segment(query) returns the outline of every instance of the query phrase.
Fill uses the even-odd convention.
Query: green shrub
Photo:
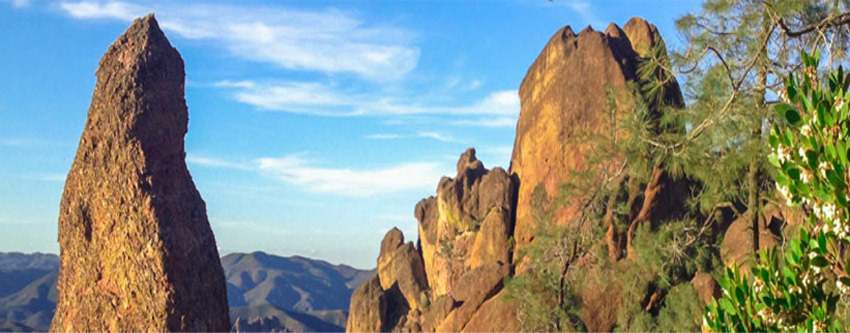
[[[776,168],[776,186],[790,205],[803,205],[806,210],[813,213],[797,237],[788,242],[783,255],[774,250],[762,251],[749,277],[744,275],[735,267],[728,268],[719,281],[724,290],[723,296],[705,308],[704,323],[710,330],[727,331],[816,331],[827,330],[840,331],[842,318],[836,318],[839,301],[850,293],[850,279],[847,275],[848,261],[846,250],[850,242],[850,212],[848,208],[848,163],[850,127],[847,98],[850,79],[840,68],[829,76],[828,81],[822,84],[817,76],[819,54],[813,56],[803,53],[805,68],[800,81],[792,74],[787,78],[784,102],[774,106],[784,122],[775,125],[770,135],[770,144],[773,150],[769,160]]]
[[[667,294],[664,307],[661,309],[657,318],[657,329],[660,331],[683,332],[695,332],[700,330],[700,316],[703,311],[703,307],[698,298],[697,292],[690,283],[683,283],[676,286]]]

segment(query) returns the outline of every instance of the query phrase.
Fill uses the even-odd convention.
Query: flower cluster
[[[807,67],[799,82],[792,74],[786,82],[786,89],[778,94],[783,102],[774,107],[782,120],[774,125],[769,137],[772,150],[769,161],[777,168],[775,176],[777,192],[792,206],[803,205],[803,211],[810,213],[807,225],[802,226],[798,237],[791,239],[779,249],[769,249],[761,253],[749,277],[742,275],[736,267],[730,267],[719,281],[724,290],[723,296],[710,304],[704,317],[706,329],[714,331],[808,331],[839,330],[834,316],[838,299],[850,296],[850,277],[847,273],[850,263],[842,249],[850,245],[850,149],[850,112],[846,101],[850,79],[840,68],[823,87],[817,77],[817,57],[804,54],[803,59]]]

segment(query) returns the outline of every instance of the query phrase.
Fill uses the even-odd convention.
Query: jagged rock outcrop
[[[389,230],[382,242],[378,263],[378,275],[368,284],[360,287],[353,295],[347,331],[460,331],[476,316],[479,309],[501,291],[503,279],[510,275],[512,250],[510,243],[513,227],[516,187],[516,180],[499,167],[488,171],[476,157],[474,149],[469,149],[461,155],[457,165],[457,174],[455,178],[444,177],[439,184],[436,196],[422,200],[416,207],[415,214],[419,222],[419,247],[415,249],[411,243],[404,243],[404,237],[398,229]],[[490,303],[487,307],[491,311],[502,311],[501,304]],[[477,315],[483,319],[496,313]]]
[[[502,169],[498,168],[488,171],[475,155],[475,150],[470,148],[460,156],[457,166],[457,174],[455,178],[442,177],[437,190],[437,196],[424,199],[417,204],[415,214],[419,223],[419,237],[428,283],[434,298],[451,292],[457,280],[467,272],[489,263],[509,263],[512,255],[510,241],[513,231],[513,218],[517,182]]]
[[[419,309],[426,298],[425,292],[427,285],[422,259],[412,242],[404,243],[403,233],[398,228],[393,228],[386,235],[382,243],[381,251],[378,260],[378,275],[381,286],[384,290],[389,290],[396,283],[408,306],[414,309]]]
[[[346,329],[347,332],[382,332],[387,331],[386,326],[386,320],[387,304],[383,289],[378,276],[376,275],[358,288],[352,295],[349,313],[349,318]]]
[[[551,196],[558,193],[561,185],[567,182],[576,185],[599,183],[600,179],[593,177],[586,179],[575,177],[576,173],[588,170],[588,155],[597,148],[586,140],[611,130],[611,122],[625,117],[625,113],[633,104],[633,95],[627,83],[635,81],[639,56],[652,48],[661,39],[655,27],[640,18],[633,18],[626,25],[625,32],[612,23],[605,32],[595,31],[588,27],[576,35],[569,26],[560,29],[549,41],[530,68],[520,87],[521,108],[510,169],[520,180],[515,237],[519,249],[532,243],[536,226],[532,204],[533,193],[538,186]],[[566,224],[577,213],[584,201],[580,198],[556,209],[555,218],[557,223]],[[671,81],[666,92],[671,100],[681,104],[682,99],[677,82]],[[610,110],[608,99],[613,99],[617,105],[617,110]]]
[[[185,163],[184,136],[187,132],[188,112],[184,97],[184,65],[180,54],[172,47],[152,14],[135,21],[110,47],[101,60],[88,117],[73,165],[68,175],[60,206],[59,237],[61,252],[57,307],[51,331],[225,331],[230,329],[224,276],[213,234],[206,216],[205,204],[195,186]]]
[[[521,109],[509,172],[496,168],[488,172],[470,149],[459,159],[456,178],[444,177],[439,184],[436,196],[422,200],[416,207],[415,214],[419,223],[419,247],[427,280],[427,306],[408,312],[406,325],[417,318],[423,331],[514,331],[520,329],[515,306],[506,301],[502,282],[505,277],[523,273],[518,253],[533,242],[538,214],[534,209],[542,207],[558,224],[569,224],[591,195],[591,191],[576,193],[564,206],[554,206],[554,200],[562,193],[562,185],[569,184],[576,188],[591,187],[600,183],[603,172],[592,174],[591,167],[599,168],[602,164],[591,155],[598,150],[597,141],[614,128],[612,124],[623,122],[635,105],[639,82],[637,70],[640,57],[664,45],[655,26],[639,18],[633,18],[621,29],[613,23],[602,33],[589,27],[577,34],[568,26],[561,29],[553,36],[530,68],[520,87]],[[683,181],[675,179],[660,167],[652,168],[645,186],[617,174],[625,156],[615,155],[604,173],[629,191],[628,213],[630,224],[628,231],[615,228],[612,221],[608,235],[609,257],[616,262],[630,252],[634,231],[640,223],[661,221],[682,214],[689,189]],[[580,317],[590,331],[612,330],[617,321],[621,288],[603,274],[618,274],[609,268],[583,290],[576,292],[581,299]],[[682,106],[683,100],[677,81],[673,79],[666,82],[661,99],[667,105]],[[574,270],[585,270],[595,264],[584,256],[575,263]],[[649,105],[649,115],[657,120],[662,108]],[[408,326],[382,326],[386,330],[405,330]],[[388,235],[387,244],[399,244],[398,237]],[[349,323],[360,320],[352,307]],[[536,202],[537,192],[546,193],[542,202]],[[622,140],[621,128],[612,137]]]

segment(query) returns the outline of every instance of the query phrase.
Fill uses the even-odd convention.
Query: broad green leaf
[[[812,265],[823,268],[829,265],[829,262],[822,256],[819,255],[817,256],[811,260]]]
[[[797,109],[791,105],[780,103],[775,106],[774,108],[776,111],[778,113],[787,120],[790,124],[795,125],[800,121],[801,117]]]

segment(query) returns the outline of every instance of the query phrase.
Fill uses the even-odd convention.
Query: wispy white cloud
[[[402,78],[417,66],[420,52],[418,47],[412,45],[416,35],[399,27],[368,24],[351,13],[333,9],[311,11],[254,6],[241,6],[184,2],[167,2],[154,5],[131,2],[86,0],[77,2],[64,2],[59,6],[71,17],[82,19],[108,19],[128,21],[151,12],[155,13],[162,27],[185,38],[213,41],[220,44],[236,56],[253,61],[269,63],[285,69],[317,71],[328,73],[352,73],[368,79],[382,81]]]
[[[514,90],[494,91],[476,102],[466,105],[434,105],[404,101],[403,97],[388,97],[365,93],[349,92],[332,85],[312,82],[288,82],[268,84],[246,80],[242,81],[222,81],[214,85],[234,90],[233,97],[238,101],[265,110],[288,112],[323,116],[400,115],[438,114],[451,115],[486,115],[517,116],[520,108],[518,95]]]
[[[30,0],[12,0],[12,3],[13,7],[18,8],[22,8],[26,7],[30,4]]]
[[[267,157],[256,159],[246,163],[233,162],[220,159],[204,157],[192,154],[187,157],[187,163],[208,167],[251,171],[263,176],[275,179],[300,188],[306,191],[353,197],[364,197],[412,190],[431,189],[435,180],[441,178],[445,170],[451,170],[445,164],[430,162],[411,162],[370,169],[335,168],[320,166],[314,161],[305,158],[306,152],[286,155],[282,157]]]
[[[440,179],[443,174],[442,170],[444,166],[439,163],[426,162],[418,163],[404,163],[388,167],[375,169],[357,170],[345,168],[328,168],[316,166],[299,155],[289,155],[278,158],[265,158],[259,159],[259,168],[262,173],[290,184],[301,187],[313,192],[330,193],[347,196],[361,197],[412,190],[432,189],[434,179]]]
[[[371,140],[386,140],[401,139],[422,138],[431,139],[443,142],[455,142],[456,140],[453,136],[433,131],[423,131],[415,134],[407,135],[396,134],[386,133],[379,133],[367,135],[363,138]]]
[[[194,154],[187,154],[186,159],[187,163],[204,166],[243,170],[251,170],[255,168],[249,164],[244,164],[236,163],[220,159],[208,157],[199,156]]]
[[[592,6],[590,2],[585,1],[581,0],[573,0],[567,2],[567,6],[575,12],[586,22],[594,26],[599,30],[604,30],[607,26],[604,21],[600,20],[598,16],[596,15]]]
[[[379,133],[375,133],[377,134],[371,134],[364,137],[365,139],[376,140],[387,140],[403,138],[404,136],[397,134]]]
[[[485,162],[489,167],[500,166],[506,169],[509,167],[510,162],[513,151],[513,147],[508,145],[500,146],[485,146],[480,147],[477,151],[481,160]]]
[[[250,89],[254,87],[254,82],[249,80],[237,81],[224,80],[222,81],[217,82],[213,85],[216,87],[235,88],[241,88]]]
[[[459,126],[469,126],[478,127],[497,128],[512,127],[516,126],[517,121],[517,117],[487,117],[485,118],[471,119],[467,119],[452,121],[452,125]]]
[[[443,134],[436,132],[420,132],[419,134],[418,132],[418,137],[426,138],[430,138],[438,141],[445,142],[452,142],[456,140],[452,137],[453,136]]]
[[[478,79],[464,80],[458,76],[450,76],[446,81],[444,89],[447,90],[456,90],[466,92],[478,89],[484,83]]]
[[[59,4],[61,8],[74,18],[83,19],[107,19],[130,20],[146,14],[150,10],[145,7],[133,4],[120,2],[110,2],[106,3],[91,1],[80,1],[82,2],[70,3],[67,2]]]

